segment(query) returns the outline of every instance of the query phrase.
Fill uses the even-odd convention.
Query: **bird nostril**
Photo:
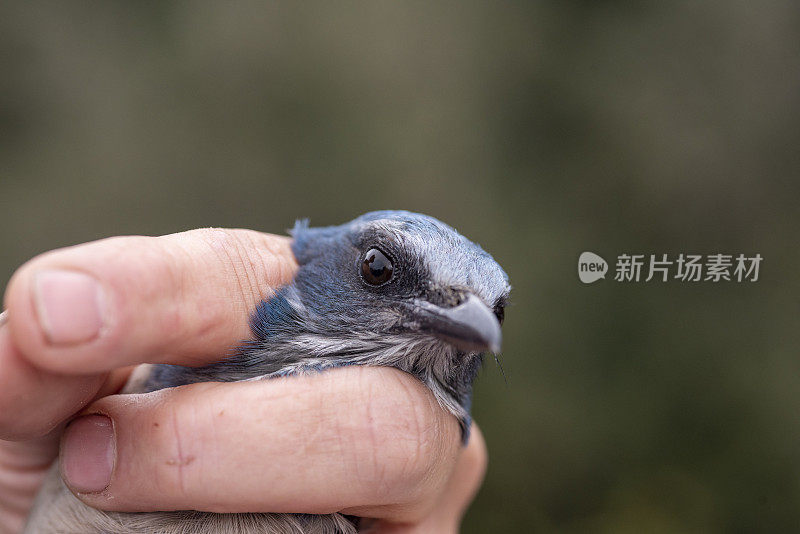
[[[429,290],[427,300],[431,303],[443,308],[454,308],[464,303],[467,299],[469,294],[466,290],[459,288],[432,286]]]

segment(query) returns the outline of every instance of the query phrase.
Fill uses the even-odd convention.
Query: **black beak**
[[[422,300],[416,300],[415,305],[415,318],[418,322],[423,332],[431,334],[461,350],[468,352],[488,352],[499,353],[502,340],[500,325],[498,320],[490,308],[477,296],[469,295],[465,301],[453,308],[443,308]]]

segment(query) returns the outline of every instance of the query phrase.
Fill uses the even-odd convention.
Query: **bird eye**
[[[505,307],[502,305],[497,305],[494,309],[494,313],[496,316],[501,326],[503,324],[505,315],[504,310]]]
[[[384,253],[377,249],[373,249],[368,250],[361,265],[361,269],[362,277],[366,283],[376,286],[382,285],[391,279],[393,271],[393,267],[391,262]]]

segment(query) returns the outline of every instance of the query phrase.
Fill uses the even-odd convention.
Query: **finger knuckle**
[[[147,451],[140,451],[149,456],[153,470],[152,479],[162,493],[178,501],[190,500],[197,485],[199,466],[197,460],[199,455],[195,448],[196,441],[192,435],[193,420],[195,416],[192,407],[179,402],[170,401],[159,404],[153,411],[145,424],[149,427],[149,433],[152,437],[152,443],[147,446]]]
[[[247,239],[246,234],[229,230],[212,228],[205,230],[205,237],[216,257],[234,282],[236,290],[243,301],[250,302],[261,296],[263,281],[266,277],[268,270],[263,257],[251,239]]]
[[[370,491],[388,502],[415,502],[428,496],[435,490],[453,447],[454,439],[447,416],[421,384],[416,384],[414,378],[397,373],[389,373],[385,380],[375,382],[369,390],[367,397],[364,435],[369,436],[364,442],[363,456],[369,459]]]

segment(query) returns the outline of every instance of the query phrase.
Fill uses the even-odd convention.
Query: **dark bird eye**
[[[502,305],[497,305],[494,309],[494,313],[496,316],[498,320],[501,325],[503,324],[505,314],[504,311],[504,306]]]
[[[392,278],[393,268],[391,261],[379,250],[374,248],[367,251],[361,266],[361,270],[364,281],[371,285],[377,286],[386,283]]]

